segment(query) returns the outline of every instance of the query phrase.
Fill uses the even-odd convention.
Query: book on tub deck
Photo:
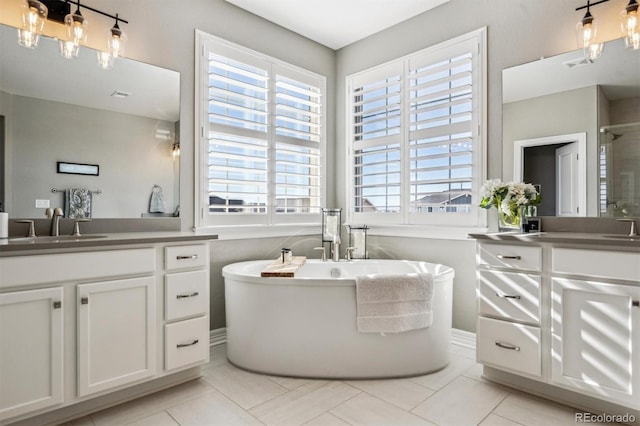
[[[306,256],[293,256],[290,263],[283,263],[280,258],[277,259],[263,270],[261,273],[261,277],[293,277],[298,270],[306,261]]]

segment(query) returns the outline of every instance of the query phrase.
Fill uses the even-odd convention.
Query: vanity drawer
[[[640,253],[621,252],[598,250],[572,249],[564,248],[555,248],[552,252],[552,269],[554,273],[561,273],[635,281],[640,281]]]
[[[477,330],[477,361],[494,367],[522,373],[532,376],[540,377],[541,373],[540,328],[482,317],[478,319]]]
[[[169,321],[207,313],[209,301],[208,292],[209,283],[207,270],[198,270],[194,271],[169,274],[165,275],[165,319]]]
[[[156,257],[154,248],[142,248],[138,249],[112,250],[21,256],[0,258],[0,288],[4,288],[23,285],[90,280],[101,278],[154,273],[156,266]]]
[[[520,273],[489,271],[478,271],[479,287],[479,314],[536,324],[540,323],[540,298],[541,276]]]
[[[514,268],[535,271],[540,271],[542,266],[542,251],[541,247],[532,247],[515,245],[501,244],[487,244],[483,243],[479,245],[479,259],[481,264],[493,266]]]
[[[209,356],[209,320],[208,316],[204,316],[171,324],[165,325],[165,369],[170,370],[181,367],[200,362],[208,362]]]
[[[165,267],[167,271],[185,269],[204,267],[207,265],[208,260],[208,254],[207,245],[203,244],[194,245],[174,246],[165,247]]]

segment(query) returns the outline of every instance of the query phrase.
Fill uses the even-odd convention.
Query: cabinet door
[[[63,329],[62,288],[53,288],[0,294],[0,420],[8,418],[60,403],[63,398]]]
[[[636,408],[640,408],[640,354],[640,308],[637,303],[640,298],[640,287],[570,279],[554,278],[552,284],[552,380],[557,383],[566,385],[585,393]]]
[[[155,321],[155,281],[153,277],[138,278],[80,285],[77,286],[78,353],[78,395],[83,396],[153,376],[156,372]]]

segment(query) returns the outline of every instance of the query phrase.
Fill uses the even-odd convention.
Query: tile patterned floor
[[[481,378],[481,366],[475,363],[473,351],[459,346],[451,345],[451,361],[448,367],[434,374],[404,379],[339,381],[298,379],[278,377],[250,373],[235,367],[226,360],[226,345],[211,347],[211,361],[204,369],[203,378],[93,414],[66,424],[66,426],[166,426],[187,425],[202,426],[271,425],[283,426],[294,425],[321,426],[375,425],[388,426],[415,425],[466,426],[472,425],[491,426],[508,426],[575,425],[574,409],[491,383]]]

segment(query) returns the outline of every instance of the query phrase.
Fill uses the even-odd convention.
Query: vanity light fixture
[[[48,9],[44,4],[37,0],[25,0],[22,7],[22,27],[18,31],[18,42],[20,46],[32,49],[36,48],[39,42],[39,38],[43,31],[44,23],[48,14]]]
[[[640,21],[638,15],[638,8],[639,6],[636,0],[630,0],[626,7],[621,12],[621,28],[625,38],[626,47],[634,48],[635,50],[640,49]]]
[[[126,44],[127,39],[127,35],[121,30],[118,24],[119,19],[118,14],[116,14],[115,21],[115,25],[108,31],[107,35],[108,39],[107,43],[108,47],[108,53],[115,58],[123,56]]]
[[[88,22],[82,15],[80,9],[80,1],[76,2],[77,8],[74,13],[70,13],[65,16],[64,23],[67,28],[68,40],[79,46],[81,43],[85,43],[87,39],[88,33]]]
[[[592,60],[596,59],[601,55],[603,47],[602,43],[597,43],[597,20],[592,15],[590,11],[590,7],[609,1],[610,0],[602,0],[592,3],[588,0],[586,5],[575,9],[577,11],[585,8],[587,9],[586,13],[580,22],[576,26],[576,32],[578,47],[583,49],[585,58]]]
[[[179,156],[180,156],[180,143],[178,142],[174,142],[176,143],[173,143],[171,151],[174,159]]]

